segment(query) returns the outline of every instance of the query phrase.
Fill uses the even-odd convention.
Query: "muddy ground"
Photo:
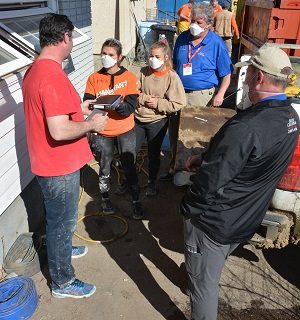
[[[97,290],[93,296],[87,299],[52,299],[47,282],[48,276],[46,267],[34,277],[39,296],[39,306],[32,320],[60,320],[101,319],[108,320],[139,319],[148,320],[171,319],[176,320],[189,319],[189,302],[186,293],[186,280],[183,251],[182,219],[177,210],[179,202],[185,191],[185,187],[175,187],[172,182],[159,182],[159,195],[150,199],[145,196],[145,188],[142,189],[142,200],[145,211],[145,220],[136,222],[130,218],[131,212],[129,193],[122,196],[113,195],[112,199],[118,210],[117,214],[121,219],[113,217],[88,217],[78,223],[77,232],[89,240],[108,240],[125,231],[128,225],[128,231],[120,239],[102,244],[83,241],[74,236],[74,243],[87,245],[89,249],[88,255],[80,259],[73,260],[77,276],[82,280],[96,284]],[[224,268],[220,284],[219,320],[293,320],[300,319],[300,247],[289,247],[279,250],[257,250],[248,243],[237,249],[229,259]],[[100,201],[97,189],[97,164],[92,164],[84,169],[83,174],[84,191],[79,204],[79,213],[80,217],[100,213]],[[168,153],[162,153],[162,171],[166,168],[168,161]],[[113,169],[112,190],[116,189],[118,177],[117,172]],[[142,171],[139,176],[142,186],[148,179]],[[144,168],[148,169],[145,162]]]

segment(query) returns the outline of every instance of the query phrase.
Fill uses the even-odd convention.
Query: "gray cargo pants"
[[[184,218],[184,230],[185,252],[185,262],[189,280],[189,294],[190,296],[192,320],[217,320],[219,283],[221,272],[227,258],[239,244],[235,244],[223,245],[211,239],[202,231],[194,225],[191,219]]]

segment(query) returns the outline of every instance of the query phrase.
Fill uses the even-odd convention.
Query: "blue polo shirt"
[[[282,94],[273,95],[265,98],[259,101],[261,102],[269,100],[287,100],[287,97],[285,93],[280,93]]]
[[[233,68],[228,52],[223,40],[217,35],[210,30],[201,43],[196,46],[193,45],[192,40],[192,36],[188,30],[179,35],[175,44],[173,56],[173,61],[177,72],[186,90],[198,90],[209,89],[218,85],[219,83],[219,79],[231,73]],[[198,48],[202,46],[200,50],[191,61],[192,65],[192,75],[183,75],[183,64],[188,63],[188,49],[190,44],[191,46],[191,53],[192,55]]]

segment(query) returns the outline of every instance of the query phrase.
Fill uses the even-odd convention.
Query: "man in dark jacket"
[[[187,160],[187,170],[197,170],[193,183],[182,200],[181,211],[184,216],[185,254],[186,266],[190,283],[190,296],[193,320],[216,320],[218,305],[218,287],[222,269],[226,259],[239,244],[250,239],[256,231],[261,223],[274,193],[277,183],[291,159],[296,145],[299,133],[299,118],[291,104],[300,102],[287,98],[284,92],[292,72],[290,60],[284,51],[275,47],[263,46],[246,62],[236,64],[237,68],[247,64],[248,68],[244,87],[245,95],[251,102],[251,106],[244,106],[244,110],[240,111],[221,128],[212,140],[209,147],[202,160],[200,156],[194,156]]]

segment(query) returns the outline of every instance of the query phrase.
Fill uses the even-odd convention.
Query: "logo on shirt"
[[[291,133],[297,131],[297,123],[295,119],[294,118],[290,118],[288,124],[287,122],[288,133]]]
[[[127,85],[128,81],[126,79],[125,81],[115,84],[113,89],[104,89],[96,93],[96,95],[97,97],[105,95],[110,95],[114,94],[116,90],[123,88],[125,88]]]

